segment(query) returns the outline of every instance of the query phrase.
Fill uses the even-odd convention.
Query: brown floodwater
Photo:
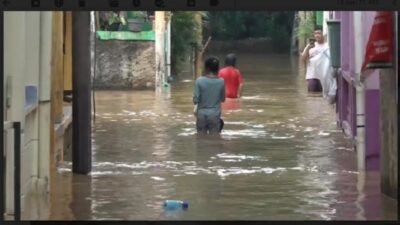
[[[66,162],[59,168],[48,211],[49,219],[66,220],[361,220],[397,219],[397,202],[382,195],[380,189],[379,171],[357,172],[356,154],[349,140],[337,126],[335,108],[327,103],[320,97],[308,97],[306,90],[306,84],[296,58],[279,55],[260,55],[238,54],[238,66],[245,80],[244,97],[238,100],[228,100],[223,107],[223,116],[225,127],[220,137],[200,137],[196,136],[192,101],[193,81],[184,77],[172,84],[171,98],[156,96],[153,91],[96,91],[96,121],[93,127],[92,141],[93,153],[93,172],[87,176],[71,174],[71,162]],[[168,199],[188,200],[189,209],[184,211],[165,211],[161,205]]]

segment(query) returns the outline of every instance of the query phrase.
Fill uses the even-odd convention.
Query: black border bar
[[[0,0],[0,11],[11,11],[24,10],[29,11],[50,10],[54,11],[73,10],[97,10],[139,10],[164,10],[169,11],[176,10],[205,10],[209,11],[220,10],[277,10],[285,11],[298,10],[399,10],[399,0]]]
[[[3,134],[0,138],[0,221],[4,222],[5,216],[5,198],[6,200],[5,191],[5,160],[4,137],[4,132]],[[2,93],[4,93],[4,82],[3,74],[4,72],[3,67],[4,61],[4,50],[0,55],[0,62],[3,62],[3,63],[0,64],[0,84]],[[4,21],[3,12],[0,12],[0,49],[3,49],[4,39],[4,35],[3,37],[4,31]],[[0,98],[0,103],[3,108],[4,103],[4,97]],[[0,112],[1,117],[5,120],[4,114],[3,116],[4,108]],[[4,121],[3,123],[3,133],[4,131]]]

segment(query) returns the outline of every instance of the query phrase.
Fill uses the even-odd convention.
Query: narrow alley
[[[239,54],[240,65],[246,84],[243,98],[236,102],[228,101],[223,105],[224,131],[219,139],[201,138],[196,137],[191,98],[194,81],[187,79],[173,85],[171,99],[158,98],[153,91],[96,91],[96,121],[92,128],[93,170],[89,176],[71,174],[71,162],[67,161],[59,168],[54,195],[56,201],[49,205],[50,219],[98,220],[197,219],[245,219],[311,220],[396,219],[396,201],[387,198],[380,194],[379,171],[357,172],[356,156],[350,142],[336,125],[335,108],[326,103],[322,98],[308,97],[305,80],[299,74],[297,59],[282,55]],[[163,210],[162,205],[165,199],[181,199],[190,202],[188,211],[169,212]]]
[[[41,220],[398,220],[398,79],[397,12],[388,11],[91,11],[16,11],[4,13],[3,145],[0,160],[0,221]],[[200,135],[202,122],[217,134],[221,112],[224,123],[221,135]],[[179,210],[170,210],[163,203],[178,199]],[[208,77],[219,86],[198,84]],[[214,101],[206,106],[205,99]],[[224,94],[227,99],[221,104]]]

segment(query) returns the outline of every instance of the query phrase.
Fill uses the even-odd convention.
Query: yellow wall
[[[54,12],[53,18],[52,43],[52,61],[51,65],[52,81],[52,110],[55,122],[57,123],[61,122],[63,115],[62,116],[63,94],[63,76],[64,70],[63,72],[64,62],[63,47],[64,37],[63,12]]]

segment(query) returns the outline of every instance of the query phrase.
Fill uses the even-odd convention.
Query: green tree
[[[185,11],[178,11],[173,13],[171,24],[171,69],[173,74],[177,74],[181,65],[181,61],[186,57],[189,52],[191,48],[191,43],[196,42],[197,38],[196,36],[198,31],[200,28],[197,24],[195,20],[195,12]]]
[[[297,36],[300,38],[306,39],[310,37],[312,37],[313,31],[315,24],[315,19],[312,13],[312,16],[308,17],[304,20],[300,21],[299,26],[297,32]]]
[[[208,12],[208,20],[207,33],[211,34],[214,40],[240,40],[252,38],[263,38],[267,37],[271,38],[272,43],[276,51],[288,51],[290,46],[290,40],[293,24],[294,12],[265,12],[243,11],[238,12]]]

